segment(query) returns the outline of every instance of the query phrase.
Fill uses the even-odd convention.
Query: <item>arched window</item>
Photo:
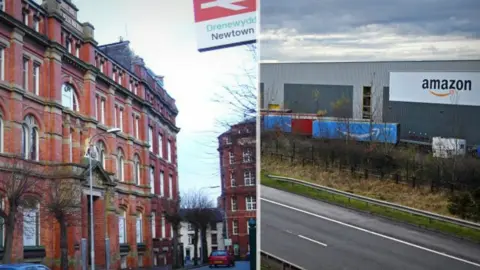
[[[138,213],[136,219],[136,242],[138,243],[142,243],[144,242],[143,233],[143,217],[142,213]]]
[[[117,178],[118,178],[120,182],[121,180],[123,183],[124,179],[124,155],[122,149],[119,148],[117,154]]]
[[[134,162],[133,160],[134,166],[134,180],[137,185],[140,185],[140,159],[138,155],[135,155],[134,158]]]
[[[100,161],[104,169],[105,167],[105,146],[103,142],[102,141],[98,141],[96,145],[98,153],[97,160]]]
[[[126,216],[126,211],[122,210],[119,216],[119,244],[123,244],[127,243],[127,235]]]
[[[4,115],[0,114],[0,152],[3,153],[4,151],[4,127],[3,116]]]
[[[69,84],[66,83],[62,85],[62,105],[67,108],[74,111],[78,111],[78,100],[75,92],[73,87]]]
[[[34,117],[29,115],[24,118],[24,123],[22,126],[22,157],[26,159],[37,160],[39,155],[38,142],[39,138],[38,133],[38,126]]]

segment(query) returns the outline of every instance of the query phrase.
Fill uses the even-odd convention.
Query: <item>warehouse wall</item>
[[[322,63],[260,63],[260,82],[264,84],[264,106],[273,103],[280,104],[284,109],[286,103],[291,104],[296,100],[285,100],[292,97],[285,94],[285,84],[294,84],[344,86],[353,86],[353,91],[352,96],[353,100],[352,105],[352,111],[355,118],[361,118],[362,92],[364,86],[372,86],[372,102],[374,117],[377,120],[382,120],[383,89],[389,86],[389,72],[396,71],[480,71],[480,60],[473,61],[409,61],[387,62],[356,62]],[[303,106],[314,106],[312,104]]]

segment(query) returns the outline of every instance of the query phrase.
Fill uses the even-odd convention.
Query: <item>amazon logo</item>
[[[471,80],[466,80],[444,79],[423,79],[422,84],[422,89],[429,91],[429,93],[435,96],[441,97],[445,97],[450,95],[457,91],[472,91],[472,84]]]

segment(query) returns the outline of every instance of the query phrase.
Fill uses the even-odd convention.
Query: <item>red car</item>
[[[235,266],[235,260],[233,255],[224,250],[218,250],[216,251],[212,251],[212,252],[209,257],[209,266],[210,268],[220,266],[229,266],[227,267]]]

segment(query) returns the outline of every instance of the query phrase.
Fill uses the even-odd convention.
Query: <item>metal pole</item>
[[[93,208],[93,187],[92,166],[92,157],[91,159],[92,149],[90,145],[89,163],[90,173],[89,171],[90,184],[89,182],[90,188],[90,217],[90,223],[91,229],[90,236],[91,256],[91,270],[95,270],[95,261],[94,240],[94,222],[93,217],[94,219]]]

